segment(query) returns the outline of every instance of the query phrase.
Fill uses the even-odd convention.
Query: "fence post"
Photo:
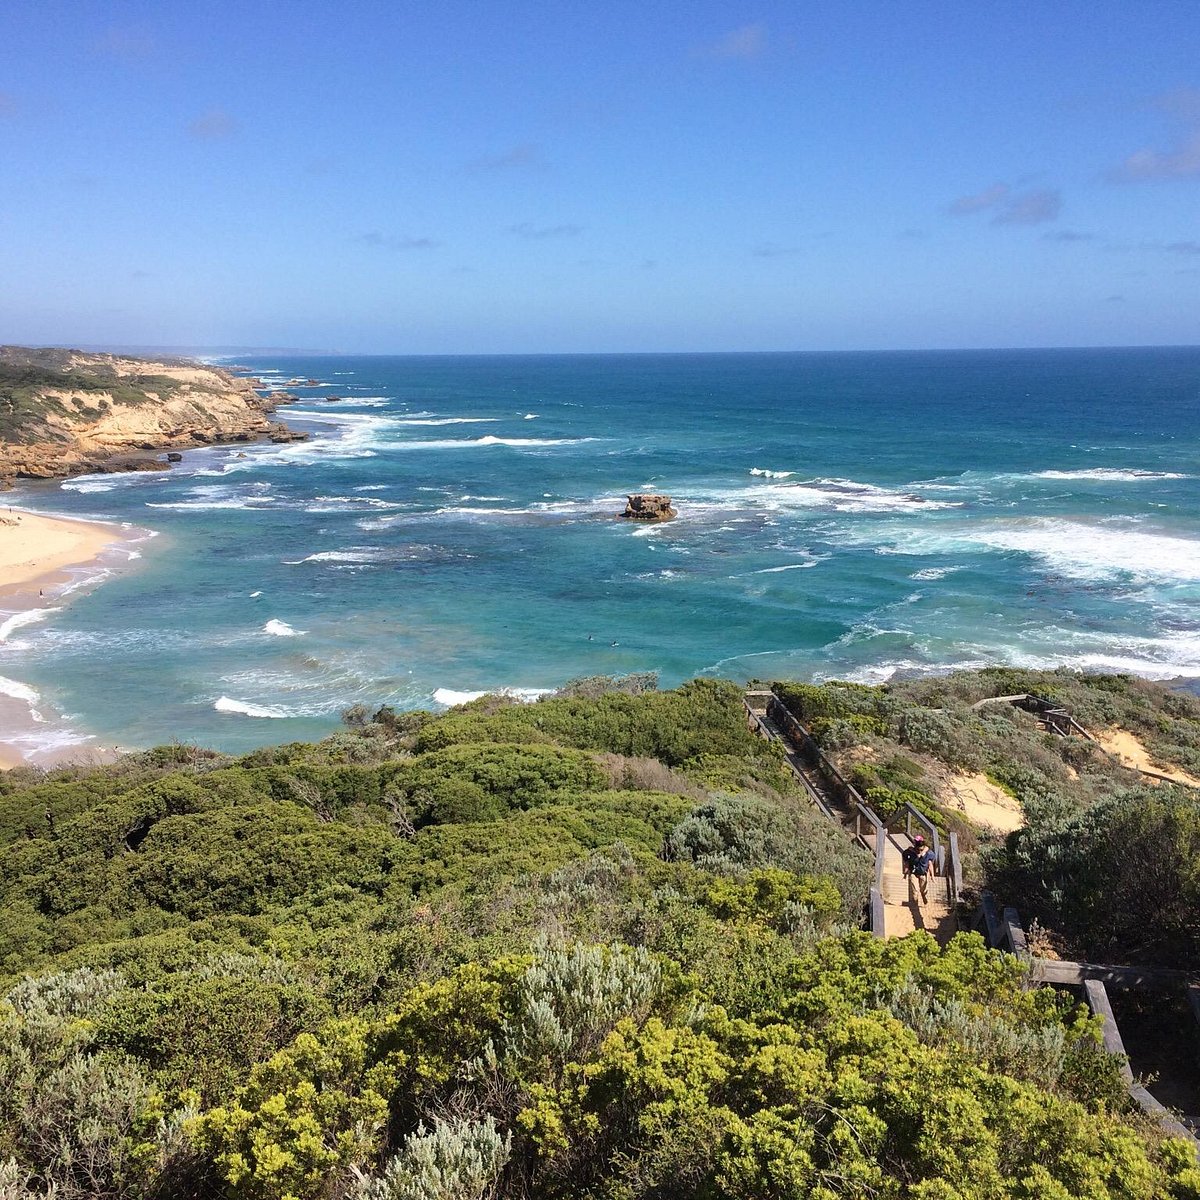
[[[1085,999],[1092,1012],[1101,1018],[1103,1039],[1105,1048],[1111,1054],[1120,1056],[1124,1060],[1121,1069],[1121,1074],[1127,1085],[1133,1085],[1133,1075],[1104,984],[1099,980],[1089,979],[1084,982]]]

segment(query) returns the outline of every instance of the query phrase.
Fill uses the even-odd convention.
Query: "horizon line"
[[[135,356],[158,354],[192,357],[272,356],[386,358],[554,358],[581,357],[658,357],[904,354],[1024,353],[1096,350],[1200,350],[1200,343],[1089,343],[1069,345],[1002,345],[905,347],[730,349],[690,350],[434,351],[365,351],[292,347],[209,345],[155,345],[120,343],[83,343],[39,342],[25,344],[30,349],[62,349],[93,353],[125,354]]]

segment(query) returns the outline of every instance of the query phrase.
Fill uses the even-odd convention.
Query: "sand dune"
[[[1025,824],[1025,818],[1021,805],[1011,796],[981,773],[958,773],[948,776],[944,798],[950,807],[958,808],[973,824],[990,827],[1004,833],[1012,832]]]
[[[1116,757],[1125,765],[1137,770],[1150,772],[1178,782],[1200,788],[1200,779],[1180,769],[1156,763],[1138,738],[1130,732],[1119,729],[1111,729],[1096,734],[1096,739],[1103,748]]]

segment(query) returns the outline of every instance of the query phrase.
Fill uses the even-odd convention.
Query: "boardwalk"
[[[924,929],[944,945],[957,929],[954,911],[950,902],[949,880],[941,876],[929,877],[927,882],[928,902],[922,905],[916,880],[903,878],[902,853],[912,843],[907,834],[888,832],[885,844],[882,889],[884,908],[884,938],[903,936],[917,929]]]
[[[923,928],[944,945],[957,929],[953,891],[949,878],[931,877],[928,882],[928,901],[922,905],[916,883],[903,877],[902,851],[912,844],[907,827],[915,810],[900,815],[906,830],[891,830],[817,748],[807,731],[767,692],[746,692],[745,700],[748,718],[761,735],[783,746],[789,766],[816,807],[829,819],[838,824],[875,857],[876,879],[868,925],[880,937],[899,937]]]

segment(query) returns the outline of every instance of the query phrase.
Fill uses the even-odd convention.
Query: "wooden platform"
[[[954,912],[949,901],[949,884],[945,878],[929,875],[927,884],[928,902],[921,904],[918,883],[913,879],[903,877],[902,852],[913,843],[904,833],[889,833],[884,849],[883,897],[884,905],[884,937],[889,938],[902,936],[924,928],[943,946],[957,930]]]

